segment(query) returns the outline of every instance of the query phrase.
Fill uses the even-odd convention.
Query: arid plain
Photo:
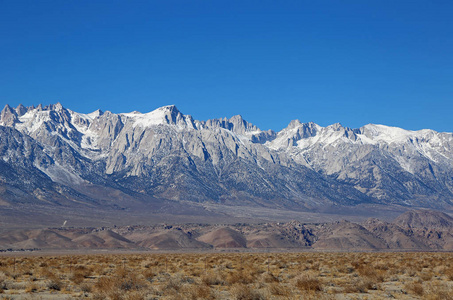
[[[359,223],[345,221],[321,224],[302,224],[295,221],[284,223],[204,225],[200,224],[141,226],[131,226],[108,228],[63,228],[5,231],[0,236],[0,298],[9,299],[274,299],[453,299],[453,251],[452,218],[444,213],[426,210],[407,211],[390,223],[372,219]]]
[[[4,299],[390,299],[453,299],[453,253],[429,252],[322,252],[236,253],[232,252],[204,253],[194,253],[114,254],[18,256],[12,255],[0,257],[0,296]]]

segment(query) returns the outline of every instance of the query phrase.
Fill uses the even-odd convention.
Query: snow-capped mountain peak
[[[104,114],[104,112],[102,110],[98,109],[99,110],[96,110],[93,112],[86,115],[90,118],[93,119],[100,116]]]
[[[58,104],[52,105],[13,108],[7,105],[0,114],[0,152],[7,163],[25,155],[33,161],[28,164],[35,166],[52,180],[65,184],[86,184],[91,181],[121,189],[128,193],[146,194],[167,199],[210,199],[232,201],[249,197],[259,202],[274,198],[303,203],[328,201],[354,203],[362,201],[384,203],[395,201],[401,204],[428,203],[433,195],[446,203],[453,200],[453,134],[426,130],[413,131],[381,125],[369,124],[357,129],[348,128],[338,123],[324,127],[311,122],[305,124],[296,119],[279,132],[261,130],[238,115],[228,118],[199,121],[181,113],[174,105],[161,107],[147,113],[134,112],[117,114],[98,110],[87,114],[77,113]],[[33,151],[25,149],[30,144],[36,145]],[[28,145],[16,144],[22,140]]]
[[[407,130],[399,128],[376,124],[367,124],[361,128],[361,132],[369,138],[375,141],[383,142],[387,143],[404,142],[410,137],[416,136],[420,134],[420,132],[412,131]]]
[[[133,121],[133,128],[138,126],[146,128],[148,127],[160,125],[176,125],[180,129],[186,128],[195,129],[197,128],[197,124],[195,124],[191,116],[182,114],[175,105],[167,105],[169,106],[164,106],[150,112],[144,114],[136,111],[129,113],[125,113],[119,114]]]

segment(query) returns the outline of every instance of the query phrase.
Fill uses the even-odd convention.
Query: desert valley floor
[[[181,253],[125,254],[59,255],[9,255],[0,257],[0,298],[5,299],[392,299],[453,299],[453,253],[429,252],[310,252],[230,253]]]
[[[339,221],[324,223],[303,223],[292,221],[284,223],[226,224],[167,224],[103,227],[68,227],[3,230],[0,234],[0,298],[7,299],[244,299],[453,299],[453,218],[444,213],[430,210],[410,210],[389,222],[373,218],[361,222]]]

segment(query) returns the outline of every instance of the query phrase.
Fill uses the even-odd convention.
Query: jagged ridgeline
[[[137,112],[115,114],[98,110],[89,114],[77,113],[58,104],[42,107],[6,106],[1,113],[0,125],[0,204],[6,206],[16,203],[43,203],[63,205],[96,205],[107,202],[113,206],[117,202],[156,199],[264,207],[308,210],[329,206],[352,206],[363,203],[441,208],[451,207],[453,197],[453,135],[430,130],[410,131],[398,128],[370,124],[358,129],[345,128],[339,124],[323,127],[313,123],[302,123],[296,120],[279,132],[261,130],[238,115],[230,118],[199,121],[181,113],[175,106],[165,106],[145,114]]]

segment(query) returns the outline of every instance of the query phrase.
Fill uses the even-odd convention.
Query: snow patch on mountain
[[[129,113],[125,113],[119,114],[133,121],[133,127],[141,127],[146,128],[154,126],[163,125],[175,125],[179,130],[188,129],[197,129],[197,126],[191,116],[180,113],[178,109],[174,105],[164,106],[145,114],[136,111]]]
[[[50,111],[39,111],[35,110],[30,111],[25,114],[19,118],[19,122],[16,126],[16,128],[20,131],[25,133],[30,134],[37,131],[43,124],[45,122],[51,121],[50,115]]]
[[[422,136],[426,134],[426,130],[418,131],[411,131],[399,128],[382,125],[374,124],[368,124],[361,128],[364,133],[364,135],[374,142],[380,142],[388,144],[395,143],[403,143],[407,142],[411,138],[417,138],[418,136]]]

